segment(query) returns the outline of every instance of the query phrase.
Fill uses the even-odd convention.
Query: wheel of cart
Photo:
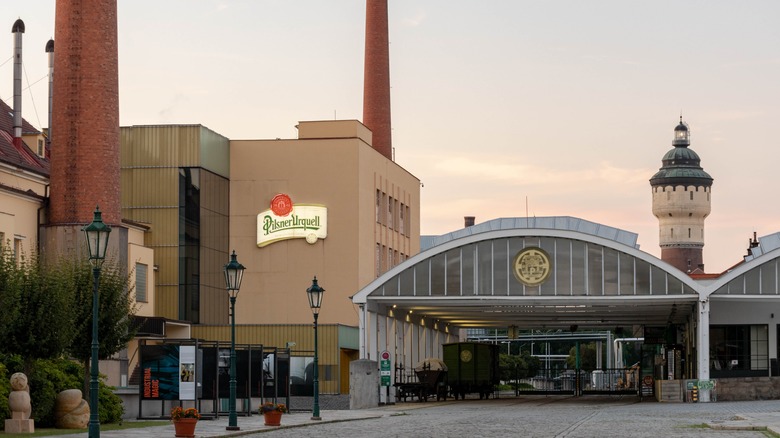
[[[427,401],[429,397],[436,397],[437,401],[443,398],[446,400],[446,388],[447,366],[441,359],[435,358],[428,358],[419,362],[414,368],[420,387],[420,393],[419,397],[420,401]]]

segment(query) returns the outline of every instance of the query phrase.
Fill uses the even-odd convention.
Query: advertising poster
[[[180,358],[179,345],[147,345],[141,347],[141,368],[143,373],[142,384],[140,390],[142,400],[179,400],[180,376]]]
[[[188,346],[184,345],[179,347],[180,348],[179,355],[179,400],[196,400],[195,358],[195,346]]]

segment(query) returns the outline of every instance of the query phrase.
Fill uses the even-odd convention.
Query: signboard
[[[143,380],[140,388],[141,398],[145,400],[179,400],[181,376],[179,345],[149,345],[141,347],[141,365]]]
[[[387,351],[383,351],[380,355],[380,386],[391,386],[391,366],[390,353]]]
[[[271,208],[257,215],[257,247],[263,247],[279,241],[298,238],[304,238],[308,243],[313,244],[319,240],[327,237],[327,207],[316,204],[293,204],[291,199],[286,194],[280,194],[275,196],[271,203]]]

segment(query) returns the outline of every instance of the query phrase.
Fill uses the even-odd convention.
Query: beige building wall
[[[711,188],[700,186],[658,186],[653,188],[652,195],[653,214],[659,219],[659,245],[687,244],[704,245],[704,223],[711,211]]]
[[[141,228],[130,226],[128,229],[128,271],[131,275],[130,283],[133,290],[133,294],[137,311],[136,316],[155,316],[154,297],[154,250],[144,246],[144,236],[145,230]],[[142,287],[138,282],[140,265],[146,267],[146,278]],[[141,297],[138,296],[139,290],[144,290],[145,294]]]
[[[17,253],[17,257],[24,255],[28,256],[37,251],[38,229],[38,223],[44,219],[44,213],[41,209],[46,192],[47,178],[30,172],[18,169],[6,169],[5,166],[0,166],[0,245],[4,247],[8,246]]]
[[[230,250],[236,249],[239,261],[247,268],[237,303],[236,319],[238,324],[307,324],[313,320],[306,293],[315,274],[325,291],[319,323],[358,326],[357,310],[348,299],[363,286],[403,259],[419,252],[419,180],[370,146],[371,132],[357,120],[340,121],[299,122],[299,139],[281,140],[231,140],[230,145]],[[257,246],[257,214],[269,209],[272,198],[279,193],[289,195],[294,204],[319,204],[328,208],[327,237],[311,244],[302,239],[283,240],[261,248]],[[385,212],[393,207],[395,216],[392,227]],[[399,213],[404,204],[404,225],[402,234]],[[378,193],[381,202],[384,193],[385,205],[377,206]]]

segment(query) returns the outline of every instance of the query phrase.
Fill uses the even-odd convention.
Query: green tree
[[[74,328],[72,322],[72,302],[69,291],[56,276],[45,270],[37,257],[23,257],[18,264],[12,252],[5,248],[0,255],[0,333],[0,352],[20,355],[25,360],[25,371],[29,372],[32,361],[36,359],[61,357],[72,337]]]
[[[597,347],[595,342],[591,342],[584,344],[580,344],[580,369],[587,371],[592,371],[596,369],[597,359],[596,361],[597,353]],[[569,368],[574,369],[576,368],[576,345],[570,349],[566,362]]]
[[[111,259],[103,264],[99,280],[98,321],[99,359],[106,359],[118,352],[134,337],[137,329],[133,322],[133,317],[136,311],[130,285],[130,276]],[[58,278],[66,283],[72,292],[73,323],[75,332],[67,350],[71,356],[80,361],[84,367],[84,394],[88,393],[92,347],[93,283],[94,279],[91,265],[85,261],[71,261],[60,262],[57,266]]]
[[[510,355],[502,353],[499,354],[499,359],[500,379],[506,381],[536,376],[540,365],[538,358],[532,356],[526,351],[521,355]]]

